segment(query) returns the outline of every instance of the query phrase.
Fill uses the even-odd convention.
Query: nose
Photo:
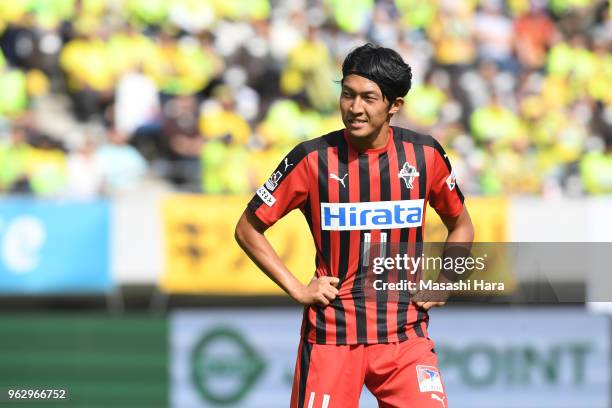
[[[351,113],[355,116],[363,112],[363,103],[360,97],[355,97],[352,102],[349,108]]]

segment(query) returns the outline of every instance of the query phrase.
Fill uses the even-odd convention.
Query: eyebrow
[[[342,89],[348,90],[354,93],[363,95],[380,96],[377,92],[373,90],[362,92],[361,93],[357,92],[352,88],[350,86],[344,85],[343,84]]]

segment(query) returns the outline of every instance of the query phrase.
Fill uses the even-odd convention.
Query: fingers
[[[338,290],[334,288],[331,288],[330,290],[324,290],[322,293],[324,297],[331,301],[332,300],[337,296],[338,292]],[[332,291],[331,289],[332,289],[334,290]]]
[[[339,279],[338,277],[328,276],[322,276],[318,278],[317,278],[319,282],[328,284],[334,287],[337,287],[339,283]]]
[[[328,293],[333,293],[335,297],[338,293],[337,287],[339,283],[339,278],[333,277],[324,276],[317,279],[318,286],[319,290]]]
[[[325,297],[323,296],[322,295],[321,299],[316,302],[319,306],[325,307],[327,306],[332,302]]]
[[[417,301],[419,302],[414,302],[417,307],[427,311],[433,307],[440,307],[442,306],[446,303],[444,302],[424,301]]]
[[[339,292],[337,288],[339,282],[339,278],[335,277],[327,276],[321,276],[321,277],[313,279],[314,280],[310,283],[314,290],[313,303],[323,307],[328,306],[330,302],[334,300],[337,296]]]
[[[433,296],[432,295],[432,294],[427,291],[419,291],[421,292],[417,292],[413,297],[412,295],[412,302],[418,305],[422,305],[428,301],[430,301]]]
[[[329,305],[330,301],[326,297],[321,295],[315,301],[315,303],[319,306],[325,307]]]
[[[445,305],[448,297],[448,293],[440,292],[439,291],[435,292],[433,291],[425,290],[418,292],[412,296],[411,300],[414,305],[424,310],[428,310],[432,307],[439,307]]]
[[[338,294],[339,293],[338,289],[334,286],[332,286],[332,279],[336,281],[336,285],[338,281],[338,278],[328,278],[320,282],[319,290],[320,294],[321,292],[325,298],[330,301],[334,299]]]

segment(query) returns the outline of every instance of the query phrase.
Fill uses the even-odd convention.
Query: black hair
[[[342,66],[343,81],[348,75],[355,74],[369,79],[377,84],[381,90],[383,97],[391,103],[397,98],[405,96],[411,88],[412,80],[412,74],[411,67],[403,61],[402,57],[395,51],[389,48],[380,47],[370,43],[367,43],[352,50],[345,59]]]

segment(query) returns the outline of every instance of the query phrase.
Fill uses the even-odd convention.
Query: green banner
[[[37,407],[164,407],[168,406],[167,318],[161,317],[116,317],[77,314],[28,316],[0,316],[0,406]],[[15,395],[28,394],[29,390],[60,390],[45,399],[43,392],[16,400]]]

